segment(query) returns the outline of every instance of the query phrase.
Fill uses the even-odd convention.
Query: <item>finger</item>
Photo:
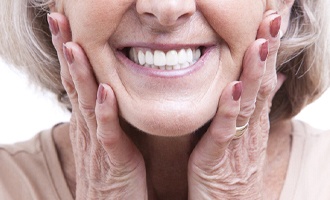
[[[116,166],[116,168],[120,168],[125,171],[133,170],[134,167],[137,166],[142,159],[140,154],[135,146],[122,130],[119,123],[117,102],[113,91],[110,86],[104,84],[100,84],[97,94],[97,100],[95,112],[98,126],[97,129],[97,137],[99,141],[107,153],[112,164]]]
[[[78,100],[78,96],[76,91],[74,85],[70,72],[69,73],[68,63],[64,55],[63,48],[63,44],[71,40],[71,34],[69,25],[68,21],[65,16],[59,13],[52,13],[47,15],[50,30],[52,34],[52,42],[57,52],[57,55],[60,63],[61,69],[61,78],[63,86],[67,93],[72,106],[72,112],[70,126],[70,133],[75,133],[78,131],[83,134],[69,134],[73,144],[75,145],[82,151],[86,150],[87,145],[87,141],[89,141],[89,137],[87,133],[88,131],[84,125],[84,121],[79,110]],[[76,148],[73,148],[76,154],[81,152],[79,151],[75,151]]]
[[[57,53],[61,68],[61,73],[62,83],[64,87],[68,94],[74,94],[73,84],[68,68],[63,52],[63,44],[71,40],[71,33],[68,20],[67,21],[66,17],[61,14],[57,13],[50,13],[47,17],[49,25],[50,30],[52,34],[52,42],[57,52]],[[70,100],[73,105],[74,103],[75,98],[71,98]]]
[[[243,70],[240,79],[243,85],[243,89],[241,103],[241,107],[239,115],[237,119],[237,126],[242,126],[249,122],[250,118],[255,110],[255,105],[257,96],[265,69],[266,60],[268,55],[268,41],[264,39],[259,39],[253,42],[246,52],[244,56],[243,63]]]
[[[273,11],[269,11],[265,13],[265,17],[260,26],[258,31],[257,38],[266,38],[269,42],[269,53],[266,64],[266,68],[265,73],[263,77],[257,99],[255,114],[256,116],[260,115],[261,111],[267,106],[263,105],[266,103],[268,104],[268,100],[271,95],[276,87],[277,83],[276,68],[277,53],[280,45],[280,39],[279,32],[281,24],[281,16],[277,14],[278,13]]]
[[[223,92],[220,99],[218,109],[216,114],[208,130],[197,145],[192,153],[191,158],[196,166],[205,166],[205,162],[214,163],[215,166],[219,161],[224,156],[225,150],[232,139],[236,131],[236,122],[237,116],[239,112],[240,106],[240,98],[242,91],[242,82],[233,82],[226,87]]]
[[[87,125],[89,136],[91,138],[91,142],[96,145],[98,144],[96,136],[96,129],[95,106],[96,97],[97,89],[97,85],[92,68],[82,48],[78,44],[71,42],[69,42],[63,45],[63,52],[67,62],[69,70],[74,86],[77,96],[77,100],[79,111],[76,111],[81,113],[83,120]]]
[[[286,79],[286,76],[280,72],[278,72],[277,75],[277,80],[276,84],[277,83],[275,88],[271,93],[268,99],[269,113],[272,105],[272,101],[276,93],[281,87]]]

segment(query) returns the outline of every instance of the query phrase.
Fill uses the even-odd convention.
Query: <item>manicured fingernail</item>
[[[242,82],[240,81],[236,83],[233,88],[232,96],[234,101],[238,101],[241,97],[242,91]]]
[[[281,26],[281,16],[279,16],[277,17],[270,22],[270,32],[271,36],[275,38],[275,36],[276,38],[278,34]]]
[[[106,94],[105,89],[103,85],[104,84],[100,84],[98,88],[97,97],[97,101],[100,105],[101,104],[105,101],[107,95]]]
[[[63,50],[64,56],[68,63],[71,64],[74,62],[74,57],[72,51],[73,50],[65,45],[67,44],[63,44]]]
[[[59,29],[57,21],[50,16],[50,14],[47,14],[47,18],[49,26],[49,28],[51,32],[51,34],[55,36],[59,33]]]
[[[259,56],[260,54],[260,59],[261,61],[265,61],[267,59],[269,51],[269,46],[268,48],[269,43],[268,40],[266,41],[262,44],[260,45]]]

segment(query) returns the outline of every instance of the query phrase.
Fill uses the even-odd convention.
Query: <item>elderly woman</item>
[[[330,199],[330,162],[326,157],[330,151],[330,132],[323,133],[301,122],[291,120],[301,109],[321,95],[328,85],[329,73],[328,19],[326,15],[329,1],[321,0],[162,0],[102,0],[98,1],[50,0],[31,0],[21,1],[1,0],[1,20],[0,53],[5,60],[28,74],[35,83],[57,95],[60,102],[72,112],[71,122],[59,124],[26,142],[0,147],[0,199],[233,199]]]

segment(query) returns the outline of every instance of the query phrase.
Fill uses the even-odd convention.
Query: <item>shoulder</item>
[[[31,139],[23,142],[19,142],[14,144],[4,144],[0,145],[0,155],[2,156],[7,155],[14,158],[15,156],[19,156],[21,154],[35,154],[41,151],[40,141],[41,133],[39,133]]]
[[[0,145],[0,158],[1,162],[0,169],[0,199],[47,199],[47,195],[49,197],[54,196],[51,194],[56,194],[55,189],[52,185],[52,177],[49,168],[49,157],[57,157],[56,153],[50,154],[48,148],[54,148],[52,147],[45,147],[52,142],[52,137],[51,130],[41,132],[31,139],[27,141],[9,145]]]
[[[292,146],[289,166],[287,174],[286,189],[290,188],[290,190],[286,190],[287,193],[292,193],[295,198],[289,198],[292,199],[330,199],[330,190],[327,189],[330,187],[330,165],[330,130],[320,130],[313,127],[302,121],[293,121]]]
[[[292,150],[300,150],[305,161],[314,166],[318,164],[328,166],[330,171],[330,157],[328,156],[330,153],[330,130],[322,130],[315,128],[304,122],[300,121],[293,121],[293,131],[292,135],[293,141],[292,146]]]
[[[320,138],[325,139],[329,138],[330,141],[330,130],[324,130],[318,129],[310,125],[305,122],[297,120],[294,120],[292,123],[293,130],[292,133],[293,137],[313,138]]]

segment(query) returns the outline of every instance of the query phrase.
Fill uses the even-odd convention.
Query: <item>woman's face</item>
[[[120,115],[135,127],[150,134],[172,136],[190,133],[202,126],[214,116],[221,93],[224,87],[230,82],[238,79],[241,71],[242,61],[246,48],[255,40],[258,27],[266,8],[266,0],[121,0],[88,0],[82,1],[72,0],[63,2],[64,11],[70,22],[73,40],[82,46],[88,57],[99,82],[109,84],[114,91],[119,105]]]

